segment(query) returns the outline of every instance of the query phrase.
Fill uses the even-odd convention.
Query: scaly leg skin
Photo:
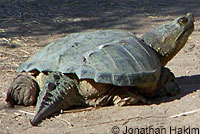
[[[7,92],[6,101],[7,102],[9,107],[13,107],[15,104],[27,106],[32,105],[36,102],[38,94],[39,94],[39,87],[37,83],[32,77],[32,76],[21,74],[14,79],[9,88]]]
[[[116,106],[125,106],[130,105],[141,104],[139,103],[143,104],[146,103],[146,99],[139,93],[138,94],[137,90],[135,90],[129,87],[125,87],[122,89],[118,88],[114,90],[113,91],[113,95],[112,93],[113,99],[111,99],[111,104],[115,105]]]
[[[77,83],[75,80],[71,79],[63,74],[57,73],[51,73],[43,80],[43,84],[41,88],[42,89],[39,95],[37,102],[36,109],[36,113],[34,118],[31,122],[32,125],[35,126],[39,123],[44,119],[51,116],[53,114],[60,111],[62,109],[66,109],[71,107],[72,106],[83,106],[85,101],[84,99],[80,94],[77,87]]]
[[[176,82],[175,76],[174,75],[168,68],[162,67],[160,79],[158,85],[158,91],[156,92],[156,96],[162,96],[166,95],[173,96],[178,95],[176,94],[180,93],[180,87]]]

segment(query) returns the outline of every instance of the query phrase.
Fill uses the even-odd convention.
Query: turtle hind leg
[[[8,103],[9,107],[13,107],[15,104],[27,106],[32,105],[36,103],[37,97],[39,93],[39,87],[37,83],[31,76],[22,74],[19,74],[13,81],[10,86],[7,92],[6,101]]]
[[[76,81],[72,79],[71,79],[63,74],[57,73],[50,73],[43,81],[42,89],[39,95],[38,100],[36,106],[36,113],[34,118],[31,122],[31,123],[33,126],[37,126],[42,120],[49,117],[54,114],[58,112],[60,112],[61,109],[66,109],[76,105],[82,105],[84,101],[80,94],[79,94]]]
[[[139,93],[134,88],[126,87],[125,87],[121,89],[121,88],[114,89],[112,92],[113,92],[112,95],[112,100],[111,98],[110,103],[116,106],[124,106],[131,105],[142,104],[146,103],[146,99]]]
[[[170,96],[174,96],[180,93],[180,87],[176,81],[176,79],[174,75],[168,68],[164,67],[162,67],[161,72],[160,81],[159,79],[158,85],[158,89],[156,93],[157,96],[162,96],[166,95]]]

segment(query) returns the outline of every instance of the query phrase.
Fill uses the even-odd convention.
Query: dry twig
[[[76,109],[65,111],[62,112],[65,113],[73,113],[86,111],[90,111],[101,108],[99,107],[87,107],[89,108]]]
[[[56,118],[58,119],[65,122],[70,126],[73,127],[74,125],[68,121],[60,118]]]
[[[18,50],[19,50],[29,55],[30,55],[30,53],[24,50],[19,48]]]
[[[19,112],[31,115],[36,115],[34,113],[21,110],[19,110]]]
[[[19,57],[17,55],[6,51],[0,50],[0,54],[1,53],[14,56],[17,57]]]
[[[174,118],[182,116],[185,116],[196,113],[200,111],[200,109],[195,109],[197,110],[194,110],[187,112],[182,113],[171,116],[168,118]]]

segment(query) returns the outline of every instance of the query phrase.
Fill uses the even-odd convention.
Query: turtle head
[[[193,31],[194,29],[194,18],[192,14],[190,13],[186,14],[188,15],[178,17],[178,18],[166,24],[162,25],[159,26],[146,33],[142,36],[142,38],[144,41],[146,43],[151,47],[157,52],[161,62],[161,65],[164,66],[168,63],[167,62],[171,60],[180,50],[185,44],[186,43],[189,36]]]

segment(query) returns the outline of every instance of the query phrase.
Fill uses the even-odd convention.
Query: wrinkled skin
[[[193,31],[194,29],[194,24],[193,22],[195,21],[192,15],[193,14],[188,13],[186,16],[182,16],[167,24],[162,25],[157,27],[146,33],[142,36],[142,40],[145,42],[156,51],[157,51],[157,53],[161,62],[161,65],[164,66],[183,48],[186,43],[189,36]]]
[[[185,44],[189,36],[194,29],[194,19],[191,13],[186,15],[182,16],[167,24],[158,27],[148,32],[142,36],[142,40],[149,45],[152,49],[156,51],[160,60],[161,66],[162,66],[160,75],[159,80],[147,86],[143,84],[132,87],[126,87],[114,86],[110,84],[97,83],[92,80],[79,80],[75,75],[71,74],[67,75],[57,72],[47,72],[43,73],[39,72],[35,72],[30,76],[19,75],[12,83],[8,90],[6,100],[10,106],[11,105],[18,104],[27,106],[36,103],[36,97],[37,97],[36,112],[34,119],[30,122],[34,126],[39,124],[42,120],[63,109],[68,109],[75,106],[94,106],[117,105],[117,106],[130,105],[141,103],[146,103],[146,97],[160,96],[168,94],[171,95],[175,95],[180,89],[178,85],[172,72],[168,69],[164,67],[180,50]],[[37,95],[38,91],[40,92],[38,98]]]

